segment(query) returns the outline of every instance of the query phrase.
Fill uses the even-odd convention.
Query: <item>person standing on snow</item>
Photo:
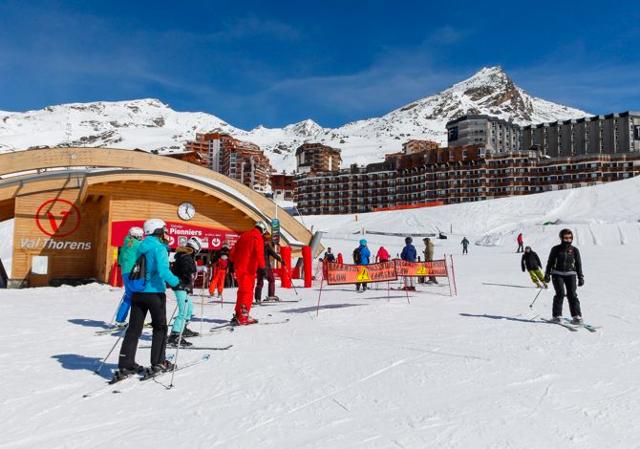
[[[228,263],[228,254],[222,253],[216,261],[212,263],[211,269],[212,271],[212,279],[209,286],[209,293],[212,297],[217,290],[217,298],[222,299],[225,281],[227,275]]]
[[[405,246],[400,254],[400,258],[405,261],[412,262],[416,262],[417,258],[417,252],[415,247],[412,243],[412,237],[405,237]],[[404,290],[416,291],[414,283],[413,277],[409,276],[404,276]]]
[[[332,253],[332,249],[330,246],[327,250],[323,259],[324,261],[332,263],[335,263],[336,259],[334,254]]]
[[[425,262],[429,262],[433,261],[435,247],[433,241],[428,237],[422,240],[425,245],[424,254]],[[426,283],[438,284],[437,280],[435,276],[429,276],[429,281]]]
[[[524,252],[524,248],[523,245],[524,243],[523,238],[523,234],[521,233],[519,233],[517,237],[518,248],[517,249],[516,253]]]
[[[572,318],[572,323],[577,324],[582,324],[582,316],[580,304],[577,294],[577,287],[584,286],[584,279],[580,252],[576,247],[572,246],[573,238],[573,232],[569,229],[563,229],[559,235],[561,240],[560,244],[555,246],[551,249],[547,263],[544,280],[548,283],[551,279],[555,290],[555,295],[553,299],[552,318],[553,321],[560,322],[562,318],[562,314],[563,300],[566,293]]]
[[[264,280],[266,277],[268,284],[268,294],[267,301],[278,301],[281,299],[275,295],[275,278],[273,272],[271,258],[275,259],[282,264],[282,260],[273,247],[271,243],[271,234],[268,232],[264,234],[264,249],[265,267],[257,269],[257,279],[254,296],[255,302],[260,303],[261,299],[262,289],[264,284]]]
[[[461,242],[461,243],[463,247],[463,255],[466,254],[468,254],[468,249],[469,241],[465,236]]]
[[[200,240],[196,237],[190,237],[185,247],[177,247],[172,272],[179,278],[182,285],[187,287],[183,290],[175,290],[178,309],[167,343],[173,346],[189,346],[193,345],[184,338],[194,337],[200,335],[187,327],[192,317],[193,311],[193,304],[191,299],[188,294],[193,291],[193,278],[197,271],[195,258],[202,248]]]
[[[376,261],[379,263],[388,262],[390,258],[390,255],[386,249],[382,246],[381,246],[378,251],[376,255]]]
[[[248,325],[257,323],[258,321],[250,316],[250,312],[253,301],[254,286],[258,269],[265,269],[264,244],[263,236],[267,231],[267,227],[265,223],[260,221],[256,223],[254,228],[243,233],[235,244],[230,253],[230,260],[233,264],[238,285],[237,298],[235,309],[235,313],[230,322],[235,325]]]
[[[526,246],[521,261],[521,267],[523,272],[527,270],[531,278],[531,279],[538,288],[548,288],[547,284],[544,280],[544,276],[541,269],[542,265],[537,253],[532,250],[530,246]]]
[[[353,255],[353,260],[356,265],[369,265],[371,256],[370,250],[367,246],[367,242],[364,238],[359,241],[359,246],[354,250]],[[367,282],[356,282],[356,291],[360,293],[360,287],[362,287],[362,292],[365,292],[367,289]]]
[[[121,268],[123,282],[125,291],[116,314],[115,323],[116,327],[124,328],[126,325],[126,320],[130,309],[133,292],[129,283],[129,275],[136,261],[136,251],[142,240],[144,232],[142,228],[138,227],[131,227],[119,252],[118,259],[118,263]]]
[[[153,331],[150,358],[151,365],[147,372],[151,374],[169,370],[173,368],[173,364],[165,359],[167,333],[165,284],[169,284],[175,290],[183,290],[187,287],[181,284],[179,278],[172,274],[169,268],[169,262],[166,241],[167,228],[165,222],[160,219],[150,219],[144,222],[143,229],[146,237],[138,247],[136,253],[136,261],[141,257],[145,257],[145,268],[144,285],[141,291],[133,293],[131,303],[131,312],[130,321],[125,334],[119,355],[118,370],[114,375],[114,381],[142,371],[140,366],[135,361],[138,340],[142,331],[147,312],[151,315]]]

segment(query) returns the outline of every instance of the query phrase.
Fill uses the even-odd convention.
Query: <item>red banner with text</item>
[[[398,279],[394,262],[383,262],[367,265],[353,265],[334,263],[327,263],[326,280],[328,285],[352,284],[359,283],[393,281]]]
[[[201,242],[204,250],[216,250],[221,248],[225,243],[231,248],[239,238],[240,232],[203,227],[186,223],[166,222],[168,231],[169,245],[172,248],[186,245],[187,241],[190,237],[197,237]],[[111,242],[111,246],[122,246],[124,240],[130,228],[136,226],[142,228],[144,221],[131,220],[133,221],[120,221],[112,223]]]
[[[445,259],[426,262],[411,262],[398,259],[394,259],[397,275],[400,277],[421,277],[425,276],[444,277],[448,277],[447,267]]]

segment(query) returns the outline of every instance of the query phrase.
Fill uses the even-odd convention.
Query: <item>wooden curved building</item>
[[[13,257],[10,277],[14,285],[46,286],[53,278],[93,278],[106,282],[119,247],[130,226],[139,226],[148,218],[161,218],[167,222],[172,246],[185,243],[187,238],[195,235],[204,242],[205,248],[216,249],[227,243],[233,243],[240,233],[249,229],[260,219],[268,223],[277,216],[280,222],[281,244],[291,246],[295,254],[300,247],[310,244],[312,235],[305,227],[266,197],[218,173],[196,165],[140,151],[97,148],[51,148],[0,154],[0,222],[14,217]]]

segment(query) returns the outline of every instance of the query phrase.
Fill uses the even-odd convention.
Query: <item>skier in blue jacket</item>
[[[402,251],[400,256],[402,260],[410,262],[416,262],[417,258],[417,251],[415,247],[412,243],[412,237],[405,237],[405,246]],[[404,290],[408,290],[415,291],[416,289],[414,285],[413,277],[405,276],[404,279]]]
[[[136,253],[136,260],[144,255],[146,261],[144,285],[140,290],[133,293],[131,304],[130,322],[125,335],[119,355],[118,370],[114,375],[114,381],[142,371],[139,365],[135,361],[138,340],[141,334],[147,312],[151,314],[153,330],[149,374],[172,369],[172,364],[166,360],[165,353],[167,336],[165,283],[170,285],[175,290],[183,290],[187,288],[169,269],[169,262],[165,236],[167,232],[165,221],[158,219],[150,219],[145,222],[143,228],[146,237],[139,246]]]
[[[359,246],[354,251],[353,256],[355,264],[360,265],[369,265],[370,263],[371,254],[369,249],[367,246],[367,242],[364,238],[359,241]],[[366,291],[367,287],[367,282],[357,282],[356,285],[356,291],[360,293],[360,287],[362,287],[362,292]]]

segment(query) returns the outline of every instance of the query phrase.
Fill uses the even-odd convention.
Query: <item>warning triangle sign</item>
[[[357,277],[357,281],[359,282],[363,282],[370,281],[369,273],[366,267],[361,267],[361,271],[359,273]]]
[[[417,269],[416,274],[420,276],[423,276],[428,274],[428,271],[425,265],[420,265]]]

